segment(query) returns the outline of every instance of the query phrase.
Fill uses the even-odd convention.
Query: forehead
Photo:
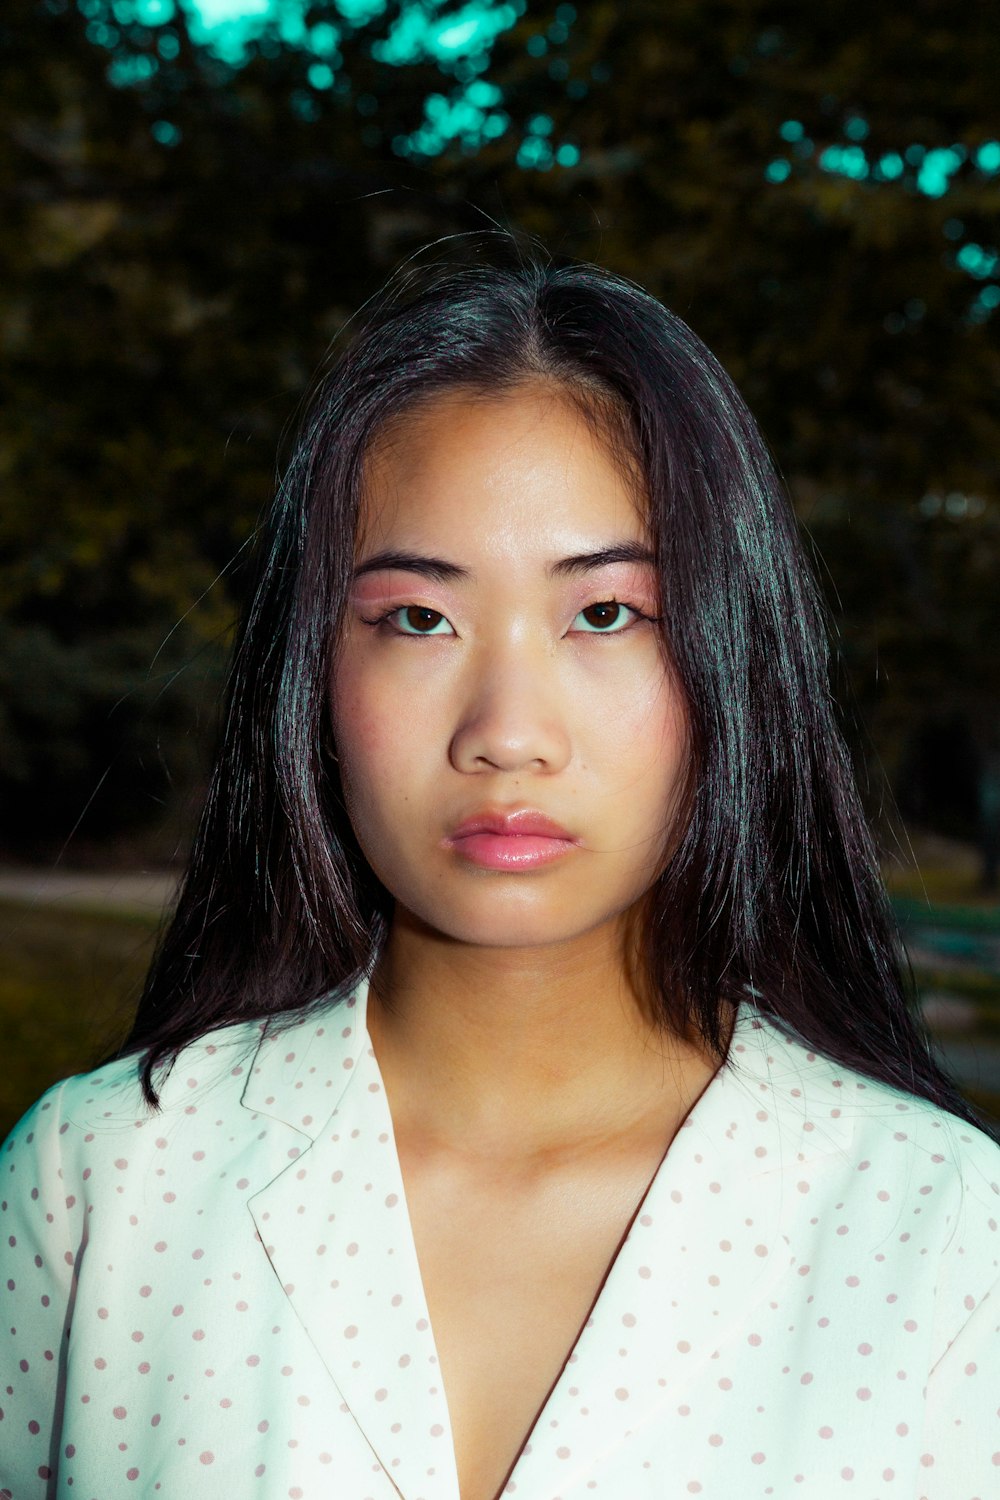
[[[506,551],[551,551],[582,538],[646,537],[645,507],[638,484],[615,453],[599,422],[589,420],[577,403],[551,383],[532,382],[495,397],[457,391],[437,396],[395,419],[373,446],[366,462],[361,526],[366,540],[416,543],[444,535],[453,551],[460,545]]]

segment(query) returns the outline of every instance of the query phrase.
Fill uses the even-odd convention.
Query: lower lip
[[[575,847],[573,840],[533,835],[500,835],[488,833],[477,833],[449,840],[450,846],[465,859],[483,868],[516,871],[533,869],[550,863],[562,857]]]

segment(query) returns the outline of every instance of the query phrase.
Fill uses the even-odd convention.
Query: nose
[[[572,746],[568,723],[561,707],[563,697],[551,671],[531,652],[509,650],[499,657],[494,654],[470,663],[470,679],[449,751],[452,766],[465,773],[530,771],[553,774],[565,767],[571,758]]]

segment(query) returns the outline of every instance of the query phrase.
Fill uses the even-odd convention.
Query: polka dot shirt
[[[132,1058],[53,1087],[24,1118],[0,1155],[0,1494],[3,1500],[111,1500],[134,1495],[172,1500],[460,1500],[448,1413],[413,1242],[387,1102],[365,1026],[365,984],[271,1036],[251,1022],[222,1030],[184,1051],[164,1087],[160,1114],[144,1109]],[[741,1010],[727,1064],[710,1083],[665,1156],[562,1373],[525,1442],[503,1493],[519,1500],[750,1500],[759,1497],[862,1500],[996,1500],[1000,1495],[1000,1188],[1000,1147],[963,1123],[812,1053],[748,1005]]]

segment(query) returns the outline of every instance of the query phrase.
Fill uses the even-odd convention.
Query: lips
[[[473,815],[458,826],[450,835],[451,840],[466,838],[478,834],[486,834],[504,837],[537,837],[573,841],[573,836],[559,824],[539,811],[531,809],[520,809],[505,813],[488,811]]]

